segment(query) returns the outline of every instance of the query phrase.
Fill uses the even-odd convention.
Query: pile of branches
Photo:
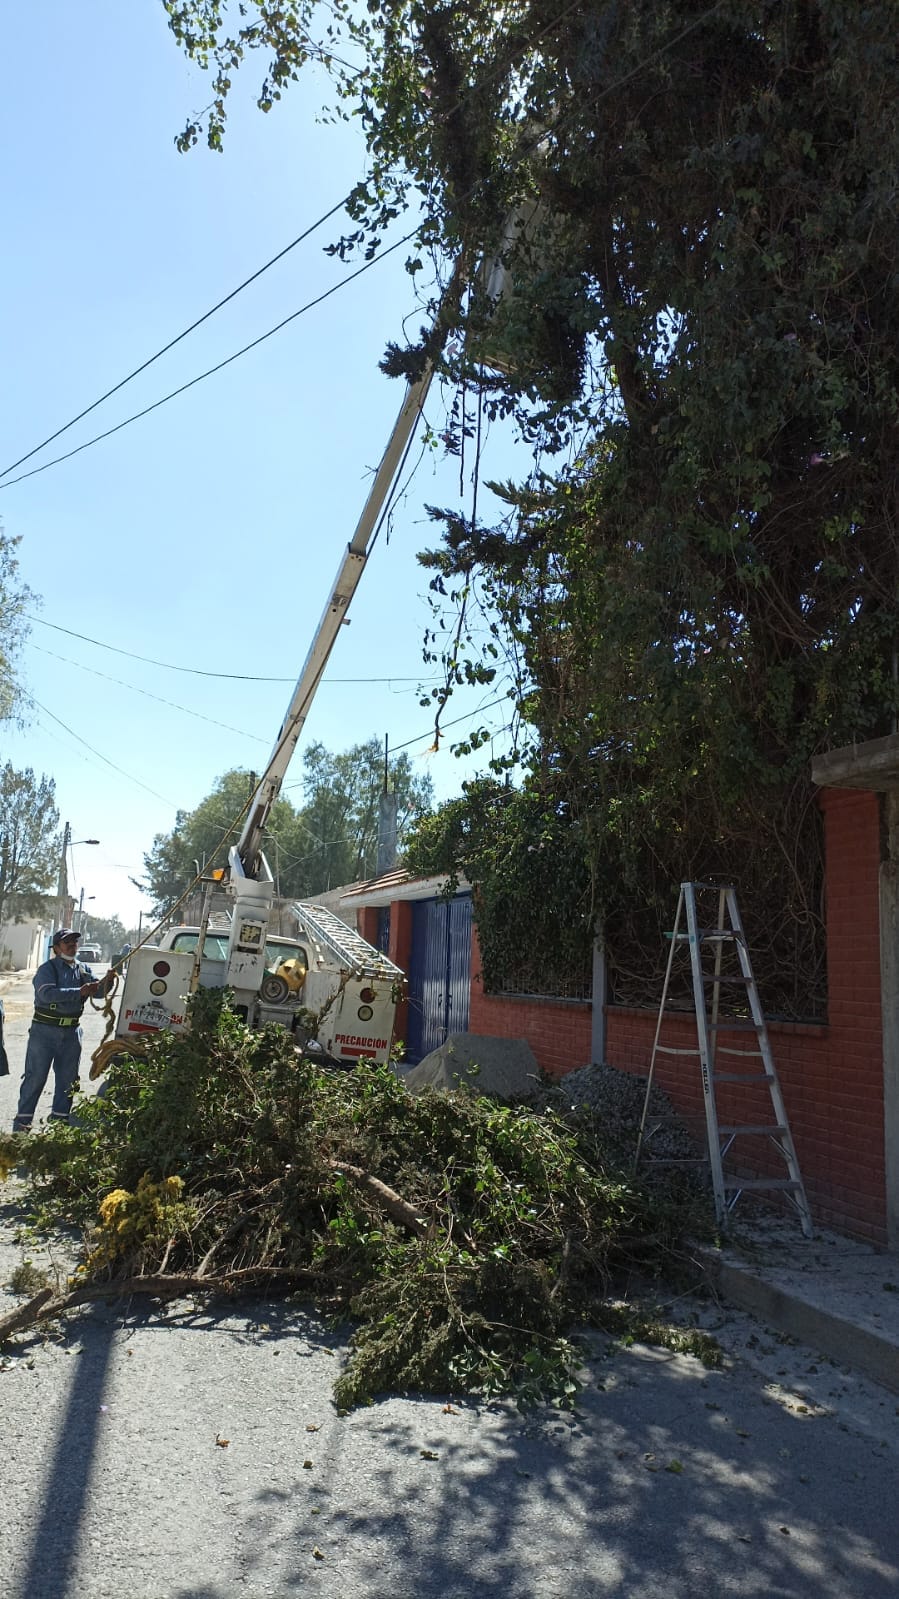
[[[576,1390],[577,1353],[568,1336],[573,1323],[601,1319],[603,1298],[624,1265],[655,1273],[674,1255],[687,1224],[687,1207],[640,1192],[603,1154],[588,1124],[463,1093],[410,1094],[389,1064],[331,1073],[299,1054],[290,1036],[276,1027],[253,1033],[223,1005],[221,994],[201,990],[194,999],[191,1031],[154,1040],[146,1059],[112,1064],[104,1097],[78,1103],[79,1125],[0,1145],[0,1164],[25,1161],[33,1200],[44,1223],[78,1225],[84,1232],[83,1259],[66,1295],[46,1290],[0,1323],[0,1337],[88,1300],[141,1292],[165,1298],[199,1295],[301,1291],[329,1314],[349,1315],[356,1322],[348,1362],[336,1385],[335,1401],[346,1408],[388,1391],[507,1393],[563,1399]]]

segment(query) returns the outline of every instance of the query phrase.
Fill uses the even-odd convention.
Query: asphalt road
[[[615,1351],[596,1341],[575,1416],[429,1398],[395,1398],[341,1417],[329,1397],[345,1344],[315,1314],[296,1306],[171,1307],[164,1316],[134,1303],[87,1309],[56,1330],[21,1336],[0,1357],[0,1554],[4,1599],[262,1599],[317,1595],[324,1599],[691,1599],[885,1599],[899,1591],[899,1528],[895,1511],[899,1422],[895,1396],[869,1388],[866,1410],[839,1402],[847,1384],[839,1370],[739,1319],[746,1344],[766,1355],[759,1370],[738,1356],[724,1371],[707,1371],[694,1359],[639,1347]],[[21,1236],[14,1188],[0,1208],[0,1311],[15,1303],[5,1285],[24,1253],[38,1260],[38,1245]],[[9,1080],[0,1088],[7,1111],[15,1097]]]

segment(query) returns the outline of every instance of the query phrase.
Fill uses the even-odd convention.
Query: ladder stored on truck
[[[333,913],[320,905],[297,901],[292,907],[303,935],[324,948],[344,966],[358,976],[374,979],[402,981],[404,973],[398,967]]]
[[[682,883],[680,889],[654,1041],[636,1155],[651,1158],[651,1139],[664,1120],[649,1113],[656,1061],[659,1055],[698,1057],[704,1105],[708,1155],[710,1169],[718,1225],[726,1226],[731,1210],[744,1192],[781,1192],[798,1216],[804,1236],[812,1237],[812,1222],[733,885]],[[660,1041],[665,1016],[678,1015],[667,1005],[675,959],[686,947],[689,951],[697,1040],[695,1048],[675,1047]],[[773,1115],[771,1121],[720,1123],[716,1095],[718,1084],[763,1085]],[[758,1138],[777,1151],[787,1175],[747,1178],[724,1168],[736,1145],[740,1155]],[[745,992],[749,1014],[737,1018],[720,1015],[721,988],[732,986]],[[705,906],[711,895],[717,896],[717,914],[713,925],[700,926],[697,895]],[[750,1034],[746,1049],[718,1042],[720,1034]],[[720,1056],[739,1062],[734,1070],[719,1068]],[[739,971],[725,961],[726,953],[736,954]]]

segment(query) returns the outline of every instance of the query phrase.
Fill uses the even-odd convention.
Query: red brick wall
[[[882,1033],[880,1003],[879,920],[880,813],[878,796],[861,790],[823,790],[819,796],[824,815],[827,865],[826,902],[829,1005],[828,1025],[770,1024],[771,1042],[814,1220],[878,1242],[885,1242]],[[473,942],[470,1030],[496,1036],[528,1038],[542,1068],[555,1077],[589,1062],[591,1045],[590,1004],[484,996],[480,979],[480,959],[475,935]],[[648,1068],[657,1013],[612,1006],[607,1011],[607,1062],[619,1068],[644,1074]],[[682,1111],[703,1117],[698,1068],[686,1057],[660,1057],[656,1064],[659,1083]],[[719,1120],[748,1122],[771,1120],[767,1095],[750,1086],[722,1085],[719,1097]],[[664,1040],[681,1047],[695,1045],[695,1029],[687,1019],[667,1022]],[[721,1035],[720,1043],[750,1048],[753,1035]]]
[[[480,953],[476,929],[472,930],[472,979],[470,1001],[469,1031],[477,1034],[510,1038],[527,1038],[543,1071],[558,1077],[591,1061],[592,1004],[588,1001],[558,1001],[534,998],[510,999],[484,995],[482,986]]]
[[[413,908],[411,903],[402,901],[393,903],[391,910],[388,958],[406,974],[410,971],[412,944]],[[407,1036],[409,1007],[408,997],[404,997],[397,1005],[393,1040],[406,1042]]]
[[[412,904],[405,902],[395,902],[390,908],[390,924],[387,957],[405,973],[409,973],[412,941]],[[357,930],[362,938],[377,948],[378,940],[380,911],[378,907],[361,907],[356,912]],[[404,997],[397,1003],[393,1034],[393,1043],[406,1041],[408,1020],[408,998]]]
[[[813,1166],[817,1211],[823,1221],[829,1217],[847,1229],[883,1242],[885,1210],[883,1075],[879,926],[880,800],[874,793],[850,790],[822,790],[820,798],[824,814],[827,864],[826,899],[828,950],[829,1026],[826,1047],[817,1055],[808,1054],[793,1079],[802,1106],[797,1109],[807,1161]]]

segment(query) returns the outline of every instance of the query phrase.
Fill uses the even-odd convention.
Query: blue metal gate
[[[413,908],[412,945],[409,975],[409,1009],[406,1060],[413,1065],[444,1041],[448,1034],[467,1031],[469,1018],[472,910],[471,896],[463,895],[448,901],[440,899],[414,902]]]

